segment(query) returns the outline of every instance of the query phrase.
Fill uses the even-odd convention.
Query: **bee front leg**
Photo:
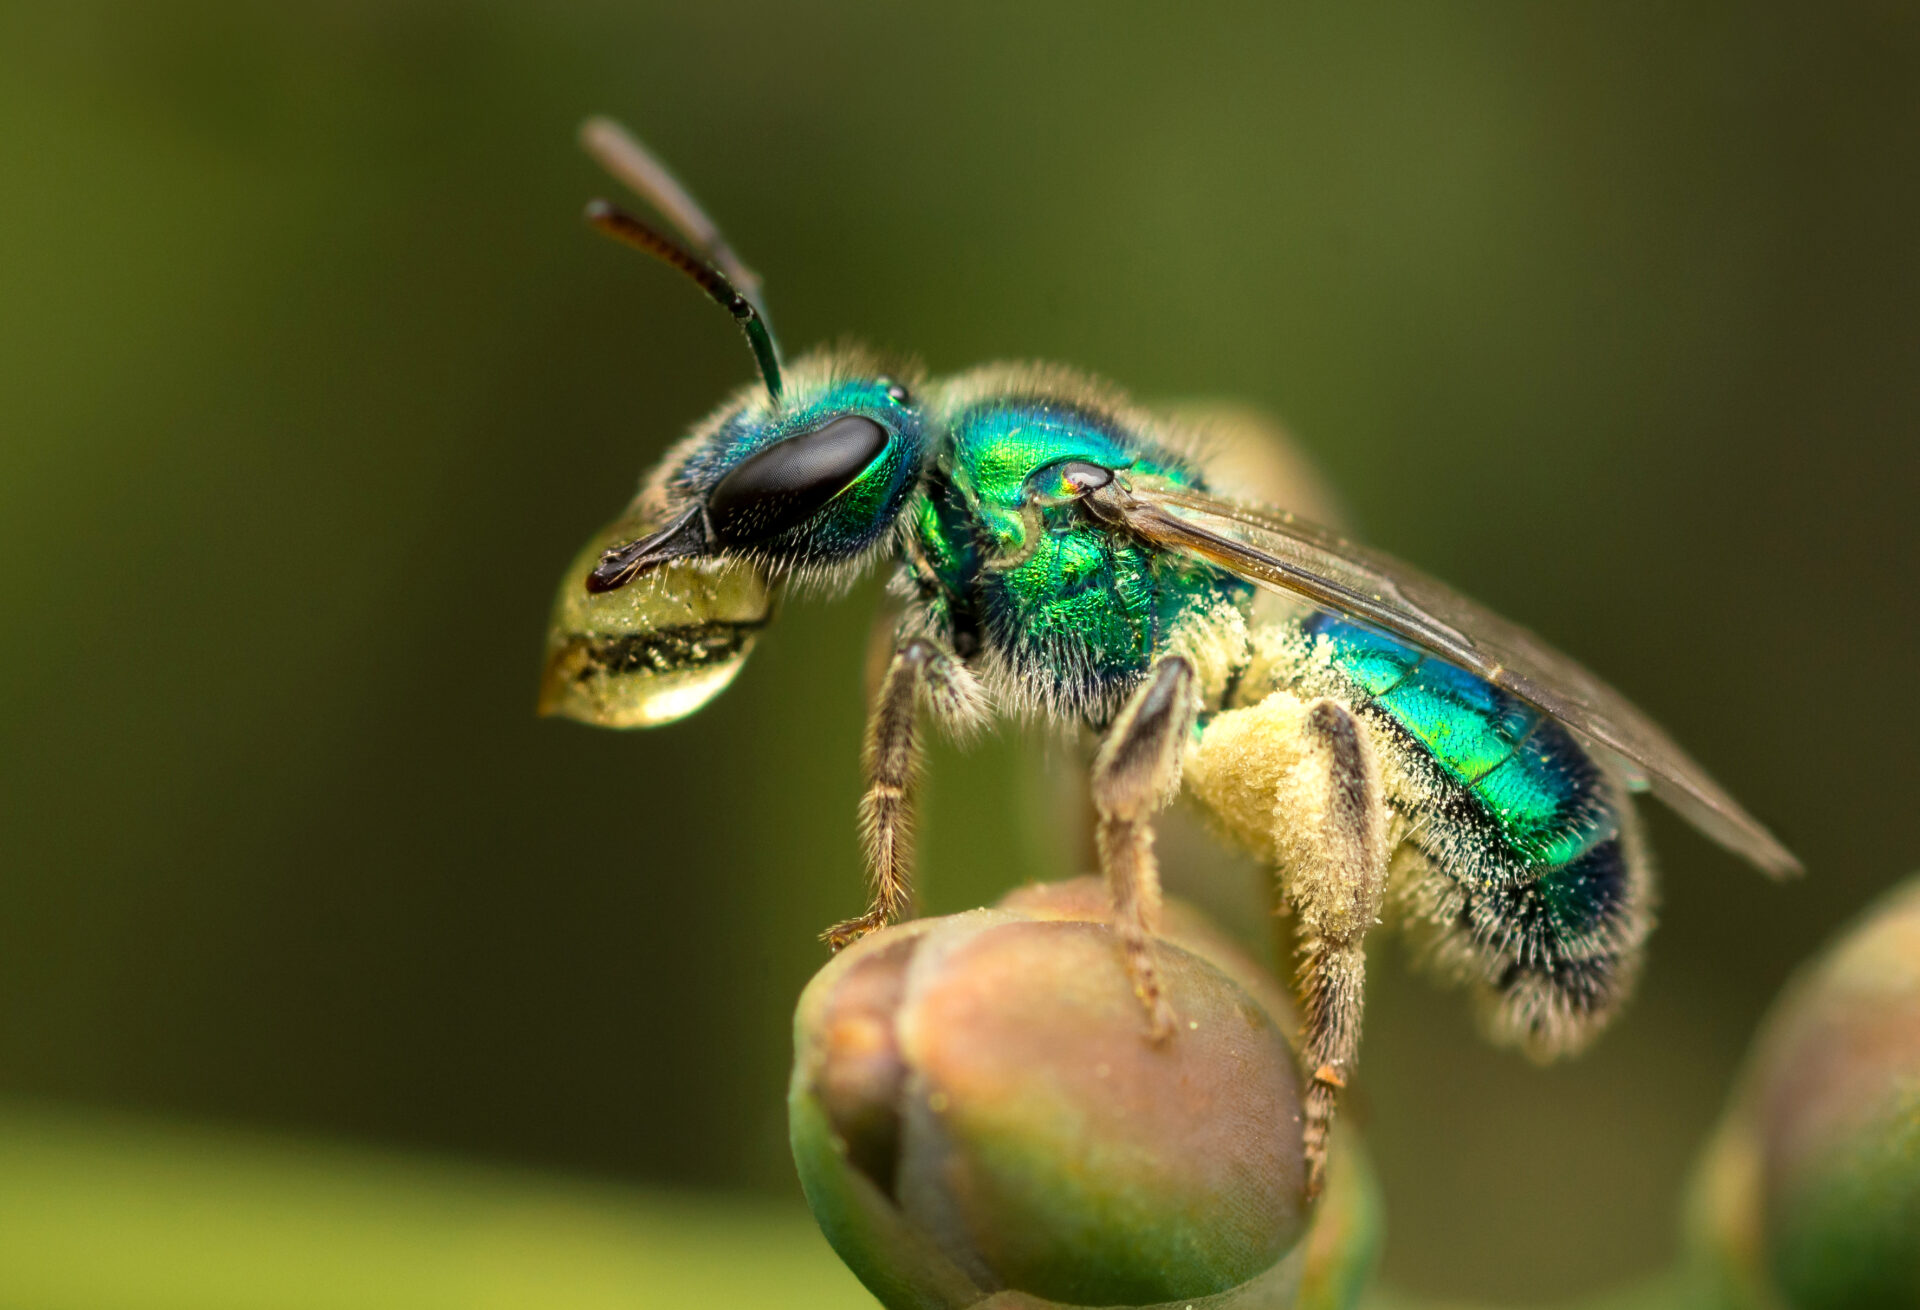
[[[835,925],[822,936],[836,952],[867,933],[897,921],[911,906],[911,846],[912,790],[920,761],[915,719],[918,695],[924,688],[936,712],[957,727],[969,727],[984,714],[984,697],[975,678],[955,654],[930,638],[916,637],[901,645],[889,662],[867,725],[864,756],[867,785],[859,808],[873,900],[865,915]]]
[[[1333,700],[1310,703],[1299,723],[1296,762],[1284,773],[1275,810],[1275,842],[1288,895],[1298,915],[1301,961],[1298,978],[1302,1013],[1302,1058],[1310,1080],[1305,1099],[1303,1134],[1309,1195],[1317,1195],[1324,1180],[1327,1136],[1341,1092],[1357,1055],[1363,1009],[1365,972],[1364,935],[1378,918],[1387,880],[1388,817],[1371,740],[1346,708]]]
[[[1113,926],[1124,951],[1127,970],[1136,994],[1147,1011],[1151,1038],[1162,1041],[1173,1032],[1174,1014],[1164,995],[1151,952],[1151,935],[1158,923],[1162,896],[1153,846],[1152,817],[1179,785],[1184,752],[1191,738],[1198,707],[1196,671],[1185,657],[1171,656],[1159,660],[1113,722],[1094,760],[1091,793],[1097,816],[1096,841],[1102,867],[1113,901]]]

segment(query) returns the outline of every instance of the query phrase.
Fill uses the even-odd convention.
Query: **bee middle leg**
[[[1388,817],[1371,740],[1346,708],[1330,699],[1309,704],[1300,722],[1297,760],[1282,776],[1275,811],[1275,847],[1298,920],[1301,959],[1298,980],[1302,1013],[1302,1058],[1310,1082],[1305,1096],[1303,1138],[1310,1195],[1318,1193],[1324,1179],[1327,1136],[1340,1094],[1357,1055],[1364,997],[1366,932],[1378,919],[1387,883]]]
[[[937,712],[955,726],[968,727],[982,715],[983,697],[975,678],[955,654],[928,637],[915,637],[902,644],[889,661],[868,721],[864,757],[868,783],[859,809],[872,891],[871,907],[862,915],[835,925],[822,936],[836,952],[866,934],[896,921],[912,907],[911,848],[912,791],[919,764],[916,712],[918,696],[925,689]]]
[[[1183,755],[1191,736],[1198,708],[1197,679],[1193,665],[1181,655],[1159,659],[1114,720],[1094,759],[1090,793],[1096,813],[1096,846],[1113,902],[1113,928],[1121,943],[1130,980],[1148,1015],[1150,1036],[1161,1041],[1173,1032],[1174,1014],[1163,992],[1149,944],[1160,913],[1161,889],[1153,847],[1152,817],[1179,785]]]

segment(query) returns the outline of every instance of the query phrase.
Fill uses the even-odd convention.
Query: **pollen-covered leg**
[[[1281,775],[1276,803],[1274,844],[1286,890],[1298,917],[1301,957],[1299,980],[1302,1015],[1302,1059],[1309,1076],[1303,1130],[1310,1194],[1317,1194],[1324,1177],[1327,1133],[1359,1047],[1365,976],[1364,934],[1377,921],[1385,891],[1389,845],[1388,816],[1371,740],[1349,712],[1335,701],[1321,700],[1307,705],[1300,721],[1297,761]]]
[[[1147,1011],[1151,1037],[1160,1041],[1172,1033],[1174,1016],[1161,987],[1149,944],[1160,914],[1161,892],[1153,845],[1152,817],[1179,785],[1183,752],[1190,738],[1198,708],[1195,668],[1182,656],[1170,656],[1157,662],[1112,724],[1094,760],[1091,789],[1096,815],[1096,840],[1102,867],[1113,899],[1113,925],[1125,953],[1125,964],[1137,996]]]
[[[924,688],[937,715],[956,728],[970,728],[984,716],[984,698],[975,679],[957,657],[929,638],[917,637],[903,644],[887,666],[866,731],[865,762],[868,783],[859,809],[874,900],[863,916],[837,924],[823,935],[835,951],[902,916],[911,904],[911,844],[912,792],[919,761],[915,711],[918,693]]]

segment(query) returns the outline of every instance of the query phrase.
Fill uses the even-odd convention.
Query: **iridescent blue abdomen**
[[[1331,665],[1350,685],[1356,710],[1387,727],[1411,749],[1403,751],[1426,776],[1415,806],[1420,824],[1411,839],[1461,882],[1481,888],[1536,880],[1554,871],[1618,863],[1622,800],[1617,786],[1566,728],[1542,711],[1464,671],[1342,619],[1322,613],[1303,622],[1307,635],[1324,641]]]

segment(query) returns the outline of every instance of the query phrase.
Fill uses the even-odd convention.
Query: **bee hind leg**
[[[1161,891],[1153,844],[1152,817],[1179,786],[1184,751],[1190,740],[1198,708],[1197,679],[1193,665],[1181,655],[1159,659],[1112,723],[1095,757],[1090,792],[1096,813],[1095,843],[1113,902],[1113,928],[1121,944],[1130,981],[1148,1016],[1150,1037],[1158,1042],[1172,1035],[1174,1014],[1164,994],[1151,951],[1151,937],[1160,917]]]
[[[1304,1108],[1303,1143],[1310,1195],[1317,1195],[1324,1180],[1328,1130],[1357,1053],[1364,1000],[1364,935],[1378,918],[1387,883],[1388,817],[1371,740],[1344,705],[1325,699],[1308,704],[1299,723],[1296,761],[1282,776],[1275,812],[1275,844],[1287,893],[1298,917],[1301,957],[1298,978],[1302,1015],[1301,1054],[1309,1079]]]

